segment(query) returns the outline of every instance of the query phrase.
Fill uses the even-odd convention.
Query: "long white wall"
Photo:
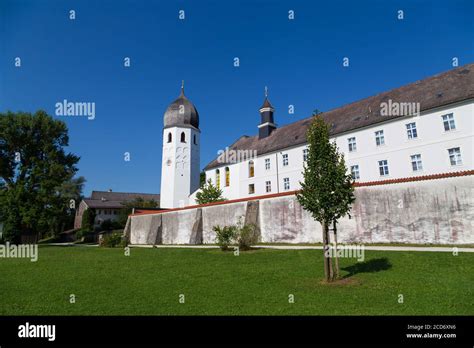
[[[469,170],[473,169],[474,104],[473,99],[424,112],[419,116],[401,118],[385,122],[369,127],[338,135],[332,138],[337,144],[340,151],[344,153],[347,167],[358,165],[360,177],[357,181],[366,182],[451,172]],[[303,157],[303,150],[307,145],[303,145],[259,156],[255,161],[255,173],[254,177],[249,178],[248,161],[228,165],[230,172],[230,186],[225,186],[225,165],[206,171],[206,178],[212,180],[216,185],[216,169],[220,171],[220,187],[223,191],[223,195],[228,199],[236,199],[287,191],[284,187],[284,178],[289,178],[290,186],[288,190],[295,190],[300,188],[299,182],[302,181]],[[462,165],[451,165],[449,158],[448,149],[457,147],[461,149]],[[456,129],[445,132],[442,116],[449,113],[453,113]],[[421,154],[423,170],[413,171],[410,155]],[[417,138],[408,140],[406,124],[416,122]],[[382,160],[388,160],[389,175],[380,176],[378,163]],[[376,146],[375,133],[383,129],[385,144],[380,146]],[[352,137],[356,137],[357,151],[349,152],[347,139]],[[288,166],[283,166],[283,154],[288,154]],[[266,192],[266,181],[271,181],[271,192]],[[255,190],[254,194],[249,194],[249,184],[254,184]],[[266,158],[270,159],[270,169],[265,169],[265,162]]]
[[[474,175],[468,175],[432,180],[412,181],[394,184],[359,187],[355,189],[355,201],[352,207],[351,218],[345,217],[338,220],[338,242],[343,243],[373,243],[474,244]],[[216,235],[212,228],[217,225],[222,226],[234,225],[240,220],[257,226],[260,236],[259,241],[265,243],[321,243],[321,227],[299,203],[294,193],[256,200],[240,201],[166,212],[130,216],[125,232],[132,244],[206,244],[215,243]]]

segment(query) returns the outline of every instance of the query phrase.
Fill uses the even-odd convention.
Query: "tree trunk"
[[[333,276],[332,267],[332,263],[331,258],[329,252],[329,226],[328,224],[325,220],[322,225],[323,229],[323,246],[324,266],[325,280],[328,282],[332,281]]]
[[[334,253],[335,259],[335,268],[334,273],[335,279],[339,278],[340,272],[338,260],[337,249],[337,233],[336,220],[333,220],[333,225],[334,241],[334,245],[335,255]]]

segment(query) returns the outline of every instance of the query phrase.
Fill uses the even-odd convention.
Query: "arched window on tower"
[[[168,138],[167,142],[170,143],[172,142],[172,135],[170,131],[168,134]]]
[[[181,134],[181,142],[184,143],[185,143],[185,134],[183,131]]]
[[[220,170],[218,169],[216,169],[216,186],[219,190],[220,188]]]
[[[249,173],[249,177],[254,177],[254,163],[251,159],[251,161],[249,161],[248,167]]]
[[[225,167],[225,186],[230,186],[230,172],[229,167]]]
[[[196,134],[194,134],[193,137],[193,142],[196,146],[197,145],[197,141]]]

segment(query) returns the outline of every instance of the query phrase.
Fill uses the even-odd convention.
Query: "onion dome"
[[[191,126],[195,128],[199,129],[199,115],[197,110],[193,104],[184,94],[184,81],[181,87],[181,92],[178,98],[169,105],[164,115],[164,128],[173,127],[187,127]]]

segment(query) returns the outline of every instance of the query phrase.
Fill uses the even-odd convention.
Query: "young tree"
[[[204,186],[202,186],[200,191],[196,194],[196,200],[198,204],[204,204],[214,202],[224,201],[225,200],[222,196],[222,190],[213,185],[211,179],[209,179]]]
[[[66,153],[64,148],[68,146],[69,141],[67,128],[64,122],[52,118],[43,111],[37,111],[34,115],[27,113],[0,113],[0,220],[4,225],[4,235],[6,240],[19,242],[22,235],[39,237],[58,229],[64,213],[69,207],[69,199],[61,194],[63,185],[72,178],[77,171],[76,165],[80,158],[70,153]]]
[[[301,184],[301,190],[297,195],[297,199],[304,209],[310,212],[313,218],[322,224],[324,252],[324,268],[326,281],[332,281],[339,272],[338,268],[334,274],[329,251],[329,225],[336,226],[337,220],[350,212],[351,206],[355,199],[353,192],[353,181],[345,165],[343,154],[339,153],[336,144],[329,139],[329,128],[320,115],[314,117],[314,119],[307,132],[308,148],[308,155],[303,174],[304,180]]]

